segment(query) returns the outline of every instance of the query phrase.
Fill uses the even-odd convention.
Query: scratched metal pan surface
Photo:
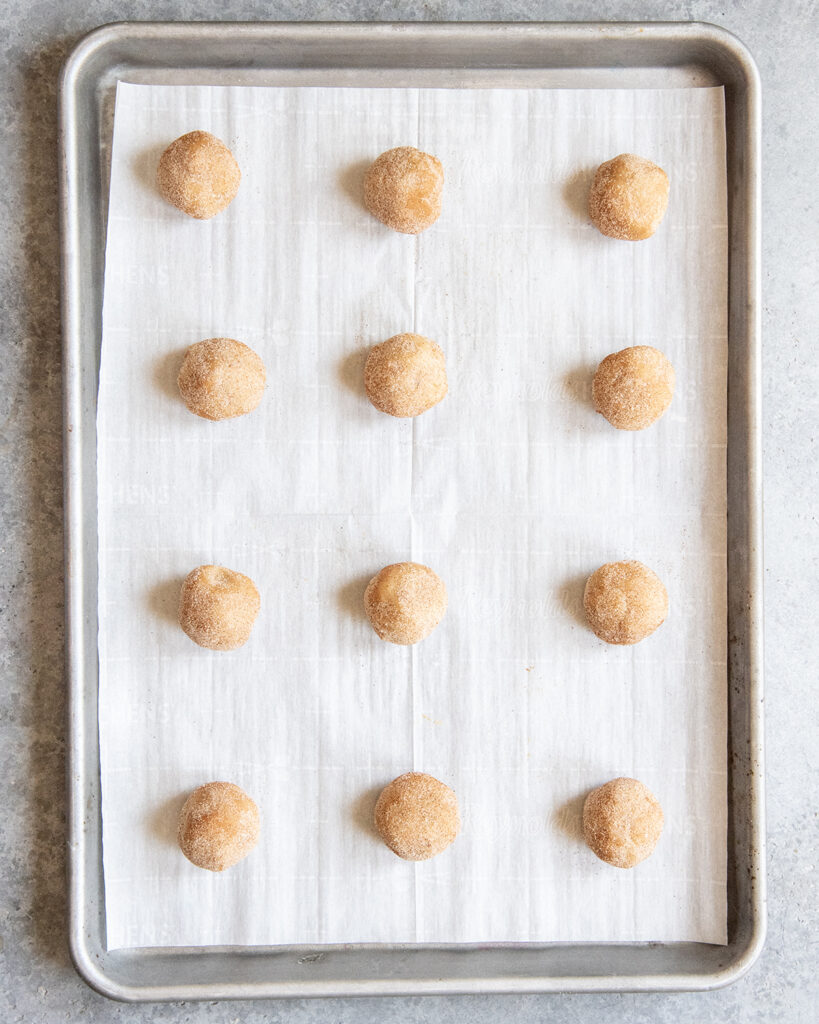
[[[70,944],[77,969],[91,987],[122,1000],[181,1000],[250,997],[505,992],[704,990],[726,985],[741,976],[759,955],[765,936],[765,859],[763,777],[759,263],[760,141],[760,85],[753,58],[736,38],[715,26],[693,23],[615,24],[279,24],[120,23],[99,28],[77,44],[62,73],[60,118],[63,290],[68,727],[68,813]],[[728,946],[695,943],[442,945],[106,949],[100,806],[97,631],[96,406],[100,346],[107,183],[115,86],[118,80],[147,83],[280,85],[618,87],[726,86],[729,215],[728,544],[729,727]]]

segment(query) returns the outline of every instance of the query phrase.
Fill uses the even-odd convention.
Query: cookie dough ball
[[[675,386],[675,370],[663,353],[651,346],[634,346],[609,355],[599,364],[593,380],[592,393],[595,408],[616,428],[631,431],[644,429],[660,418],[670,406]]]
[[[198,645],[214,650],[227,651],[241,647],[247,642],[260,608],[260,596],[252,580],[241,573],[215,565],[203,565],[190,572],[182,586],[179,611],[179,623],[186,634]]]
[[[442,619],[447,607],[447,595],[445,585],[433,570],[421,564],[408,562],[386,566],[369,582],[364,595],[365,611],[374,630],[384,640],[401,645],[412,645],[426,638]]]
[[[631,154],[622,154],[598,166],[592,183],[588,205],[590,218],[599,231],[608,237],[634,241],[650,238],[660,225],[668,204],[669,180],[663,169],[645,158]]]
[[[411,333],[401,333],[373,347],[365,364],[364,375],[365,390],[372,404],[381,411],[396,417],[414,417],[430,409],[445,397],[448,387],[444,353],[437,343],[423,336]]]
[[[265,366],[260,357],[246,345],[231,338],[213,338],[193,344],[187,351],[178,375],[178,385],[181,396],[189,410],[199,416],[211,420],[220,420],[247,414],[257,407],[263,396],[266,380]]]
[[[663,811],[657,799],[643,783],[631,778],[621,777],[608,782],[592,791],[585,800],[583,812],[583,832],[585,841],[594,854],[603,861],[620,868],[632,868],[648,857],[653,852],[662,832],[664,820]]]
[[[585,613],[590,627],[599,638],[611,644],[622,645],[634,644],[649,636],[662,624],[668,614],[668,596],[665,586],[653,571],[637,560],[607,563],[594,572],[586,583],[583,601]]]
[[[256,846],[259,834],[260,818],[257,804],[236,784],[221,782],[211,782],[196,789],[187,799],[181,810],[178,825],[178,843],[185,857],[198,867],[219,873],[246,857]]]
[[[206,131],[193,131],[178,138],[162,153],[157,170],[157,185],[164,199],[193,218],[209,219],[227,207],[236,195],[242,174],[229,148],[216,137]]]
[[[369,168],[364,178],[364,203],[369,212],[389,227],[401,233],[416,234],[431,226],[439,217],[441,210],[441,196],[444,178],[442,164],[436,157],[407,146],[392,149],[380,155]]]
[[[452,789],[432,776],[418,772],[410,772],[395,779],[382,790],[375,807],[374,822],[377,830],[386,845],[401,858],[414,861],[426,860],[442,852],[454,841],[461,827],[456,796]]]

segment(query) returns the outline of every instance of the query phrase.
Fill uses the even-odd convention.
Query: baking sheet
[[[108,947],[362,941],[725,940],[725,448],[726,262],[724,127],[722,90],[592,91],[169,88],[119,85],[115,123],[99,406],[100,724]],[[415,766],[454,785],[465,817],[463,834],[446,854],[424,865],[402,863],[376,841],[367,827],[375,794],[391,777]],[[236,422],[210,424],[192,417],[174,394],[174,376],[186,344],[219,333],[239,337],[265,357],[270,387],[260,410]],[[258,851],[221,877],[198,872],[173,847],[175,814],[191,787],[216,777],[238,782],[258,800],[265,823]],[[619,773],[639,776],[661,797],[668,824],[654,857],[631,873],[598,863],[577,839],[578,809],[587,789]],[[656,635],[630,651],[603,646],[582,626],[582,580],[598,563],[636,556],[659,571],[671,593],[671,618]],[[626,149],[663,163],[673,180],[670,212],[654,240],[634,246],[601,238],[581,210],[591,167]],[[447,354],[451,391],[444,404],[412,423],[389,420],[368,406],[359,382],[366,347],[400,329],[435,336]],[[367,216],[357,199],[362,169],[379,151],[403,142],[437,153],[446,169],[445,211],[438,225],[417,239],[392,234]],[[209,223],[190,222],[160,200],[151,184],[158,154],[171,139],[194,126],[208,128],[231,144],[244,171],[241,192],[227,212]],[[679,388],[668,416],[643,435],[616,434],[589,406],[590,374],[602,355],[630,343],[656,343],[676,364]],[[173,622],[180,579],[205,560],[249,572],[262,592],[262,613],[248,647],[228,655],[196,649]],[[409,650],[380,643],[360,615],[362,586],[381,565],[407,557],[429,563],[445,578],[451,596],[447,619],[427,641]]]

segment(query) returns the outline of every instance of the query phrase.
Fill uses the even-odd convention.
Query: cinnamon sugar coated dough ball
[[[660,418],[667,410],[672,400],[675,384],[675,370],[663,353],[651,346],[634,346],[609,355],[599,365],[593,379],[592,394],[595,408],[616,428],[631,431],[644,429]]]
[[[258,354],[241,342],[228,338],[213,338],[196,343],[188,348],[178,375],[177,381],[180,393],[188,409],[200,417],[215,421],[244,415],[254,410],[262,399],[266,381],[265,366]]]
[[[585,842],[598,858],[618,868],[632,868],[648,857],[654,850],[662,832],[664,821],[663,811],[657,799],[644,784],[634,779],[623,777],[612,780],[592,791],[585,800],[583,811],[583,830]]]
[[[365,390],[372,404],[381,411],[396,417],[414,417],[428,410],[441,401],[447,394],[448,386],[444,353],[435,341],[416,334],[403,332],[373,347],[365,364],[364,375]]]
[[[408,562],[386,566],[368,583],[364,598],[365,611],[374,630],[384,640],[401,645],[415,644],[429,635],[442,619],[447,607],[447,595],[445,585],[433,570],[421,564]]]
[[[645,158],[631,154],[622,154],[600,165],[595,173],[590,192],[588,206],[590,218],[600,232],[611,238],[635,241],[650,238],[660,225],[667,208],[669,192],[669,180],[663,169]]]
[[[607,563],[594,572],[586,583],[583,601],[585,613],[590,627],[599,638],[611,644],[630,645],[645,639],[662,624],[668,614],[668,596],[665,586],[653,571],[637,560]]]
[[[401,233],[416,234],[430,227],[439,217],[444,176],[441,162],[435,157],[412,147],[403,146],[382,153],[369,168],[364,179],[364,204],[370,213],[389,227]]]
[[[227,207],[234,198],[239,188],[241,174],[238,164],[226,145],[210,133],[196,130],[185,134],[170,144],[161,156],[157,171],[157,185],[164,199],[191,217],[198,219],[209,219]]]
[[[239,648],[247,642],[260,608],[260,596],[252,580],[241,573],[215,565],[203,565],[190,572],[182,586],[179,610],[179,623],[187,636],[200,646],[214,650],[227,651]]]
[[[395,779],[383,789],[375,805],[374,822],[377,830],[386,845],[401,858],[414,861],[426,860],[442,852],[454,841],[460,829],[460,820],[456,796],[451,788],[430,775],[418,772],[410,772]]]
[[[177,835],[179,846],[186,858],[198,867],[215,872],[220,872],[242,860],[255,848],[259,837],[260,817],[257,804],[236,784],[221,782],[211,782],[196,789],[187,799],[180,812]]]

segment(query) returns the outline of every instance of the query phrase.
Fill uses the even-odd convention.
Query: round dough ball
[[[177,381],[180,393],[189,410],[199,416],[211,420],[220,420],[247,414],[257,407],[263,396],[266,380],[265,366],[258,354],[241,342],[228,338],[213,338],[196,343],[188,348],[178,375]]]
[[[583,830],[585,842],[598,858],[618,868],[632,868],[648,857],[654,850],[662,832],[664,820],[663,811],[657,799],[644,784],[635,779],[622,777],[608,782],[592,791],[585,800],[583,811]]]
[[[414,861],[426,860],[440,853],[454,841],[461,827],[456,796],[452,789],[432,776],[418,772],[410,772],[395,779],[383,789],[375,805],[374,822],[377,830],[386,845],[401,858]]]
[[[384,640],[401,645],[415,644],[429,635],[442,619],[447,607],[447,595],[445,585],[433,570],[421,564],[409,562],[387,565],[369,582],[364,595],[365,611],[374,630]]]
[[[592,183],[588,205],[590,218],[599,231],[608,237],[633,241],[646,239],[652,236],[659,226],[667,208],[669,192],[669,180],[663,169],[645,158],[631,154],[622,154],[598,166]]]
[[[214,650],[227,651],[241,647],[247,642],[260,608],[260,596],[252,580],[241,573],[215,565],[203,565],[190,572],[182,586],[179,611],[179,623],[186,634],[198,645]]]
[[[609,355],[599,365],[593,379],[592,393],[595,410],[600,413],[616,428],[631,431],[644,429],[660,418],[670,406],[675,386],[675,370],[663,353],[651,346],[633,346]]]
[[[186,858],[198,867],[219,873],[246,857],[256,845],[259,837],[260,819],[258,806],[238,785],[224,782],[211,782],[196,789],[187,799],[180,812],[177,835],[179,846]]]
[[[227,207],[234,198],[239,188],[241,173],[237,163],[227,146],[210,133],[198,130],[183,135],[169,145],[160,158],[157,173],[157,185],[164,199],[193,218],[209,219]]]
[[[414,417],[430,409],[446,396],[448,387],[444,353],[437,343],[423,336],[411,333],[402,333],[374,346],[367,359],[364,371],[365,390],[372,404],[381,411],[396,417]]]
[[[665,586],[653,571],[637,560],[606,563],[590,576],[585,587],[583,603],[589,625],[598,637],[610,644],[629,645],[637,643],[650,635],[662,624],[668,614],[668,596]]]
[[[441,162],[435,157],[411,147],[404,146],[392,149],[380,155],[369,168],[364,179],[364,203],[368,211],[389,227],[401,233],[416,234],[431,226],[439,217],[444,176]]]

